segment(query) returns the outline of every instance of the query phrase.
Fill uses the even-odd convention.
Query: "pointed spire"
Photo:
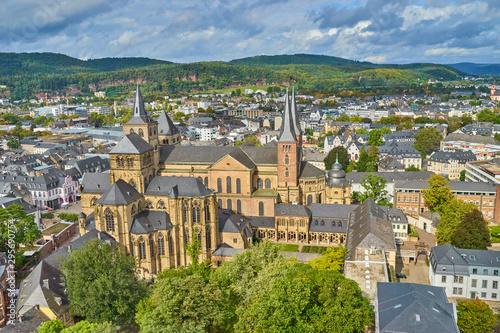
[[[338,164],[339,163],[338,160],[338,151],[336,154],[336,162],[334,163]]]
[[[137,82],[134,106],[133,110],[133,114],[132,116],[127,123],[147,123],[151,121],[150,117],[149,117],[145,108],[145,105],[139,87],[138,80]]]
[[[292,86],[291,106],[291,114],[293,118],[294,128],[296,135],[301,135],[301,129],[299,121],[299,117],[298,110],[296,105],[295,92],[295,88],[296,87]]]
[[[279,138],[279,142],[296,142],[296,135],[294,129],[293,117],[292,116],[289,102],[288,87],[286,91],[285,103],[285,107],[283,113],[282,120],[282,124]]]

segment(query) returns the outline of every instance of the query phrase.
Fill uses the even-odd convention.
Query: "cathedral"
[[[328,214],[317,219],[315,214],[325,215],[325,206],[350,205],[350,189],[345,180],[345,173],[337,162],[327,174],[302,159],[302,135],[294,93],[290,99],[287,91],[282,125],[278,141],[259,147],[246,143],[238,147],[212,147],[180,146],[180,132],[164,110],[156,121],[148,115],[138,86],[132,116],[123,126],[124,137],[110,152],[111,173],[85,174],[81,186],[82,212],[79,217],[80,234],[84,234],[94,228],[109,234],[137,259],[140,276],[151,277],[165,269],[189,264],[190,260],[184,247],[196,238],[201,247],[200,260],[212,259],[213,253],[222,247],[248,248],[253,238],[268,239],[274,242],[337,245],[344,243],[346,224]],[[325,219],[329,222],[325,228]]]

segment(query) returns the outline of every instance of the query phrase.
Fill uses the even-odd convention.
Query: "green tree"
[[[344,258],[347,253],[347,249],[341,246],[337,247],[330,247],[324,252],[322,256],[312,260],[309,263],[313,268],[318,269],[333,270],[341,272],[344,260]]]
[[[431,127],[419,129],[419,133],[415,137],[415,142],[414,146],[421,154],[424,159],[428,151],[434,148],[439,147],[440,143],[443,138],[441,133],[438,129]]]
[[[457,322],[460,332],[467,333],[478,333],[491,332],[496,321],[496,317],[490,307],[485,302],[478,299],[470,300],[465,299],[457,301]]]
[[[126,254],[119,246],[114,247],[97,239],[94,239],[86,243],[84,247],[71,252],[69,258],[62,261],[62,271],[65,278],[68,297],[70,301],[70,306],[76,316],[82,316],[92,323],[100,322],[129,323],[133,321],[136,306],[146,293],[146,287],[144,283],[137,280],[135,274],[136,266],[134,257]]]
[[[452,197],[439,212],[441,216],[440,222],[436,228],[436,235],[437,241],[439,245],[450,243],[453,235],[458,228],[459,222],[463,220],[466,214],[478,208],[474,203],[468,203],[458,199]]]
[[[460,173],[460,181],[465,181],[466,170],[462,170]]]
[[[324,162],[326,170],[330,170],[333,164],[334,164],[338,156],[338,161],[342,166],[343,169],[346,170],[348,166],[350,161],[348,152],[347,151],[344,147],[340,146],[333,148],[327,155],[324,159]]]
[[[411,166],[405,169],[405,171],[420,171],[420,170],[419,168],[412,165]]]
[[[7,143],[7,147],[9,147],[11,149],[18,149],[20,146],[19,140],[15,139],[10,139]]]
[[[16,251],[19,249],[19,244],[31,244],[41,237],[41,232],[35,222],[33,215],[27,215],[24,207],[14,204],[0,210],[0,252],[6,252],[8,247]],[[13,242],[9,242],[9,235],[13,232],[14,234]],[[12,220],[12,224],[8,222]]]
[[[369,133],[368,141],[367,144],[370,145],[374,144],[377,146],[381,146],[383,141],[383,135],[381,130],[379,129],[372,129]]]
[[[480,122],[494,122],[496,114],[490,109],[485,109],[483,110],[477,114],[477,120]]]
[[[61,332],[64,328],[64,326],[61,320],[57,319],[53,320],[47,321],[41,324],[41,327],[37,328],[37,332],[40,333],[61,333]]]
[[[424,202],[431,212],[438,212],[442,214],[448,202],[454,198],[453,194],[450,187],[448,186],[449,180],[442,176],[434,174],[428,179],[429,189],[422,189],[422,193],[424,200]]]
[[[262,145],[259,139],[254,135],[248,135],[243,141],[239,141],[235,142],[235,146],[239,146],[246,142],[249,142],[256,146],[262,146]]]
[[[381,176],[369,173],[366,178],[364,177],[361,178],[361,186],[366,190],[362,192],[353,192],[353,197],[356,201],[363,202],[369,198],[373,199],[378,205],[390,206],[391,204],[388,202],[387,197],[388,192],[386,189],[387,180]]]
[[[364,134],[369,134],[369,131],[367,129],[361,128],[362,129],[357,129],[356,128],[355,133],[359,135]]]
[[[487,222],[484,218],[482,213],[479,210],[475,209],[468,213],[467,213],[458,225],[451,237],[451,244],[459,248],[468,249],[473,249],[486,250],[488,246],[491,246],[490,233]]]
[[[73,326],[63,329],[60,333],[119,333],[119,327],[111,323],[91,323],[85,320],[79,322]]]

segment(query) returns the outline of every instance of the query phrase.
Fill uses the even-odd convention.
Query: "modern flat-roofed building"
[[[435,286],[444,287],[447,297],[475,299],[478,298],[482,300],[493,301],[499,301],[500,263],[500,251],[460,249],[449,244],[437,246],[431,248],[429,277],[431,285]]]
[[[480,161],[470,162],[466,163],[465,167],[466,173],[465,175],[466,181],[475,182],[488,182],[493,184],[500,185],[500,158],[495,158],[488,161]]]

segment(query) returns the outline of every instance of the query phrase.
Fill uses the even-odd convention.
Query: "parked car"
[[[401,278],[406,279],[407,277],[405,274],[401,273],[397,273],[395,274],[397,278]]]

